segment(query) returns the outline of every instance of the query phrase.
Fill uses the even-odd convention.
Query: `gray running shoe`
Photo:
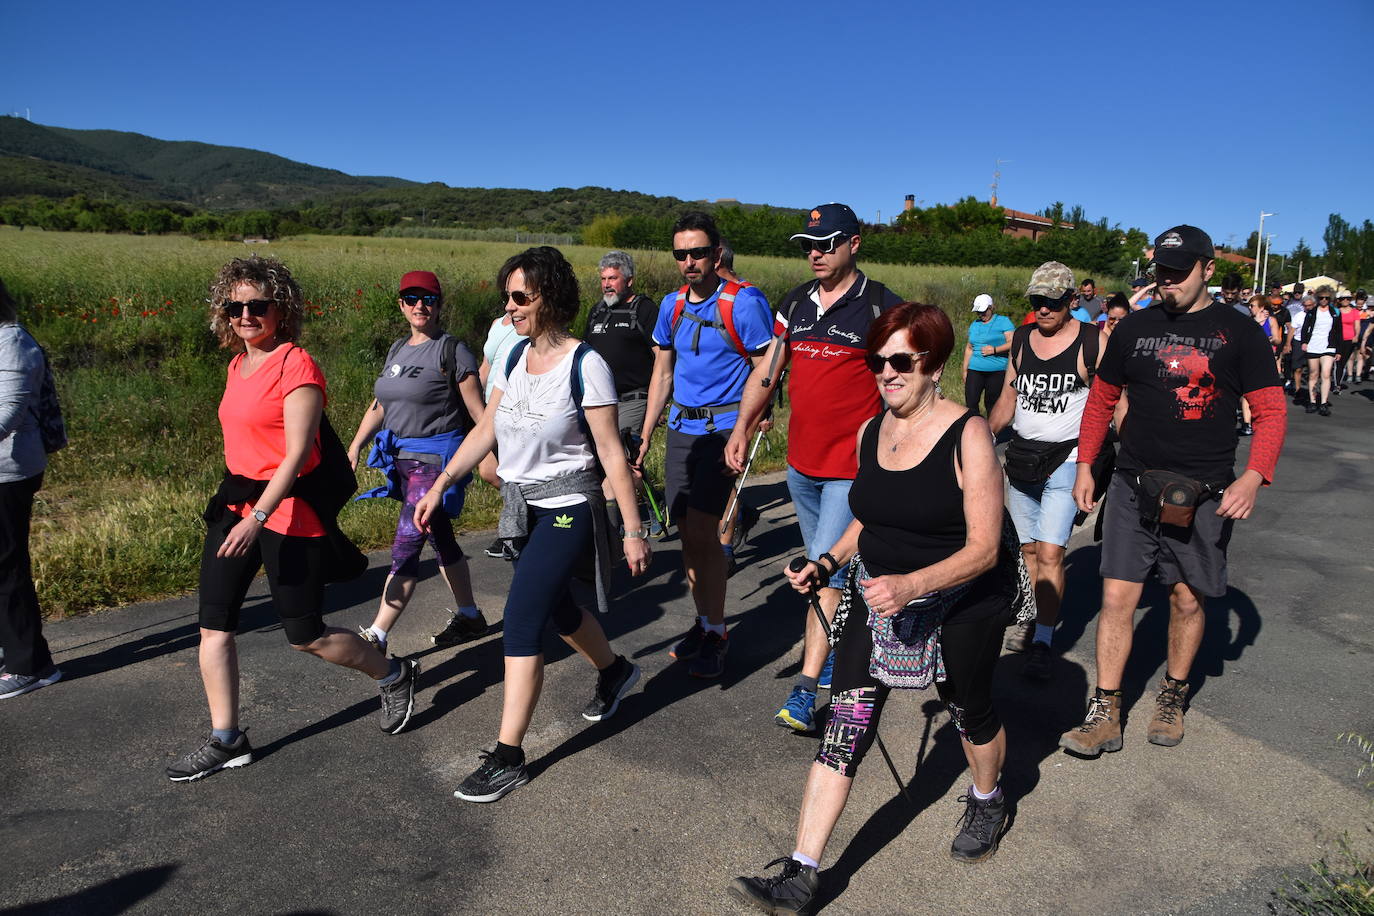
[[[465,801],[483,803],[495,802],[511,791],[529,782],[529,777],[524,764],[512,765],[503,761],[492,751],[484,751],[480,753],[483,763],[461,783],[453,795]]]
[[[47,669],[32,675],[27,675],[5,672],[0,674],[0,699],[6,699],[16,697],[55,683],[63,677],[61,671],[51,664]]]
[[[379,718],[379,726],[385,733],[394,735],[400,733],[406,726],[413,712],[414,700],[420,669],[418,661],[411,659],[400,660],[401,674],[391,685],[379,685],[381,697],[381,708]]]
[[[252,762],[252,750],[245,731],[233,744],[225,745],[211,735],[201,747],[184,756],[164,771],[171,781],[194,781],[224,769],[245,767]]]

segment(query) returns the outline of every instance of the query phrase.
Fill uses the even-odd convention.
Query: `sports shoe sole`
[[[497,801],[513,790],[529,783],[529,777],[527,773],[522,773],[521,776],[494,792],[480,796],[463,794],[461,788],[453,792],[454,796],[462,800],[475,803],[489,803]]]
[[[1119,752],[1123,746],[1123,740],[1120,736],[1098,746],[1095,750],[1085,750],[1071,744],[1062,739],[1059,743],[1059,747],[1072,755],[1088,759],[1095,759],[1103,753]]]
[[[206,770],[189,776],[169,776],[170,781],[181,782],[195,781],[225,769],[241,768],[253,763],[251,751]]]
[[[0,699],[7,699],[23,695],[43,687],[49,686],[61,680],[62,674],[60,670],[55,670],[53,674],[46,678],[35,680],[24,687],[17,690],[13,690],[7,693],[0,694]]]
[[[1008,826],[1008,822],[1004,820],[993,839],[991,848],[981,855],[974,857],[960,855],[951,850],[951,860],[965,864],[974,864],[985,861],[994,856],[998,849],[1001,839],[1006,833]]]
[[[594,722],[604,721],[614,715],[617,710],[621,700],[638,681],[641,675],[640,667],[631,663],[632,672],[617,694],[607,711],[598,716],[592,716],[582,713],[584,719]]]
[[[1166,747],[1174,747],[1181,743],[1183,737],[1175,738],[1165,735],[1158,735],[1152,734],[1147,736],[1148,742],[1155,745]]]
[[[806,733],[812,731],[815,725],[809,725],[793,717],[790,711],[786,709],[781,709],[774,715],[774,720],[778,725],[788,727],[797,732]]]

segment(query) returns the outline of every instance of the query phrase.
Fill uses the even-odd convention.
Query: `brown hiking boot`
[[[1087,757],[1098,757],[1103,751],[1112,752],[1120,750],[1122,746],[1121,707],[1121,696],[1104,694],[1100,692],[1090,699],[1088,712],[1083,723],[1067,732],[1060,739],[1059,746],[1074,754]]]
[[[1156,707],[1148,729],[1147,736],[1150,743],[1168,747],[1176,746],[1182,741],[1184,733],[1184,709],[1188,686],[1187,682],[1173,681],[1166,677],[1161,681],[1159,694],[1156,699]]]

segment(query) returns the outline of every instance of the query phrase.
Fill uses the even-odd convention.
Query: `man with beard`
[[[1221,292],[1221,301],[1239,313],[1249,317],[1250,313],[1246,298],[1242,298],[1241,281],[1239,275],[1233,273],[1227,275],[1223,280]]]
[[[1008,479],[1007,502],[1035,588],[1038,617],[1026,631],[1014,630],[1007,647],[1028,652],[1022,676],[1043,682],[1051,678],[1051,642],[1063,597],[1065,580],[1063,561],[1077,510],[1073,495],[1079,426],[1099,352],[1101,333],[1097,325],[1071,320],[1069,309],[1073,297],[1073,274],[1066,265],[1052,260],[1034,270],[1026,294],[1036,314],[1036,324],[1018,328],[1013,337],[1007,368],[1007,390],[997,402],[988,421],[994,436],[1010,423],[1015,434],[1006,451],[1004,469]]]
[[[1104,300],[1096,292],[1095,279],[1086,279],[1081,283],[1075,306],[1082,309],[1089,315],[1088,320],[1095,323],[1105,308]]]
[[[643,427],[650,380],[654,362],[653,328],[657,315],[656,306],[650,298],[634,291],[635,266],[632,257],[624,251],[614,250],[604,255],[599,264],[599,276],[603,297],[593,307],[588,317],[586,341],[609,365],[614,377],[618,402],[618,421],[622,439],[634,449],[629,456],[632,461],[638,452],[640,433]],[[603,484],[609,514],[614,524],[621,524],[620,514],[608,481]],[[636,477],[636,488],[642,492],[643,481]]]
[[[1107,341],[1082,419],[1074,497],[1081,510],[1093,509],[1094,481],[1091,466],[1106,436],[1113,409],[1125,387],[1130,393],[1130,416],[1121,431],[1116,469],[1105,499],[1101,567],[1103,597],[1096,638],[1097,686],[1084,722],[1063,735],[1059,745],[1074,754],[1091,757],[1122,748],[1122,676],[1131,649],[1134,617],[1146,577],[1153,571],[1171,593],[1167,664],[1147,733],[1150,743],[1172,747],[1181,741],[1190,670],[1203,637],[1203,600],[1223,595],[1227,587],[1226,551],[1234,521],[1250,517],[1260,487],[1271,481],[1286,430],[1286,407],[1269,342],[1252,317],[1239,315],[1228,303],[1213,303],[1206,290],[1215,266],[1211,239],[1202,230],[1182,224],[1163,233],[1154,243],[1160,305],[1123,318]],[[1238,437],[1234,419],[1241,397],[1250,404],[1255,432],[1244,472],[1236,478],[1233,468]]]
[[[672,253],[686,284],[663,298],[653,333],[656,351],[637,465],[642,466],[657,420],[670,401],[664,478],[671,515],[681,534],[684,567],[698,616],[687,634],[671,650],[672,657],[688,663],[688,673],[698,678],[720,677],[728,644],[724,620],[727,562],[719,546],[719,531],[730,497],[734,478],[724,462],[725,444],[736,423],[746,380],[773,336],[767,300],[756,287],[722,280],[715,269],[720,255],[720,233],[712,217],[700,211],[683,214],[672,229]]]
[[[862,241],[860,221],[848,205],[828,202],[811,210],[801,231],[790,237],[800,245],[814,278],[788,292],[774,318],[774,341],[745,386],[740,417],[727,445],[726,460],[733,470],[741,470],[747,459],[752,428],[763,414],[784,368],[791,367],[787,481],[808,558],[822,562],[853,520],[848,494],[858,468],[854,445],[859,427],[882,409],[872,373],[865,364],[866,342],[871,323],[884,310],[902,299],[858,269],[856,258]],[[833,658],[818,620],[806,610],[802,666],[791,692],[774,717],[778,724],[803,732],[812,730],[817,687],[828,687]],[[829,579],[819,590],[820,605],[828,618],[833,618],[849,567],[829,563]]]

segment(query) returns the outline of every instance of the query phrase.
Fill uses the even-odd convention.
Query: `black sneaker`
[[[485,548],[484,553],[488,556],[497,559],[503,559],[505,554],[505,543],[503,539],[497,537],[489,546]]]
[[[414,699],[420,667],[418,661],[408,659],[398,661],[401,666],[401,675],[391,685],[379,685],[381,697],[381,708],[379,716],[379,727],[388,734],[397,734],[405,728],[413,711]]]
[[[1243,437],[1248,437],[1253,435],[1253,425],[1250,423],[1242,423],[1238,434]]]
[[[724,661],[728,646],[728,638],[710,631],[706,631],[698,653],[689,663],[688,672],[691,676],[702,678],[717,678],[723,673]]]
[[[1025,660],[1022,670],[1022,677],[1042,683],[1050,681],[1052,674],[1051,664],[1053,655],[1050,646],[1042,642],[1033,642],[1025,655]]]
[[[735,550],[740,550],[747,542],[752,530],[761,518],[759,511],[746,504],[742,503],[738,513],[738,517],[733,536],[732,545]]]
[[[957,802],[967,804],[959,823],[959,831],[951,846],[951,857],[958,861],[971,863],[985,860],[994,854],[1007,825],[1008,813],[1004,795],[999,792],[995,798],[984,800],[978,799],[970,789],[968,794],[959,797]]]
[[[192,781],[212,774],[222,769],[243,767],[252,763],[252,750],[245,731],[233,744],[225,745],[211,735],[200,748],[186,755],[164,771],[171,781]]]
[[[479,755],[484,762],[465,779],[454,793],[456,797],[466,801],[480,803],[495,802],[511,791],[529,782],[529,777],[524,764],[512,765],[503,761],[492,751],[484,751]]]
[[[1305,407],[1305,413],[1309,414],[1316,413],[1318,409],[1318,405],[1310,401],[1307,401]]]
[[[616,712],[620,701],[639,679],[641,673],[638,666],[629,662],[622,656],[617,656],[617,661],[607,670],[618,670],[620,674],[607,677],[605,673],[599,672],[594,695],[582,712],[582,716],[589,721],[596,722],[609,718]]]
[[[1032,643],[1035,630],[1035,621],[1024,624],[1014,623],[1007,628],[1004,645],[1005,650],[1011,652],[1026,652]]]
[[[1331,416],[1331,409],[1329,403],[1323,403],[1319,406],[1318,411],[1319,415],[1326,417]]]
[[[819,887],[819,880],[816,868],[805,865],[789,857],[781,857],[769,863],[765,868],[771,868],[780,864],[784,867],[780,874],[768,877],[737,877],[730,884],[729,893],[734,899],[768,913],[779,914],[795,913],[804,914],[813,912]]]
[[[477,617],[469,617],[460,613],[452,613],[452,618],[444,629],[432,637],[433,645],[440,647],[451,647],[480,637],[486,634],[489,628],[489,624],[479,610]]]
[[[669,652],[670,657],[679,660],[687,660],[694,659],[700,651],[706,632],[698,617],[684,638],[677,643]]]

